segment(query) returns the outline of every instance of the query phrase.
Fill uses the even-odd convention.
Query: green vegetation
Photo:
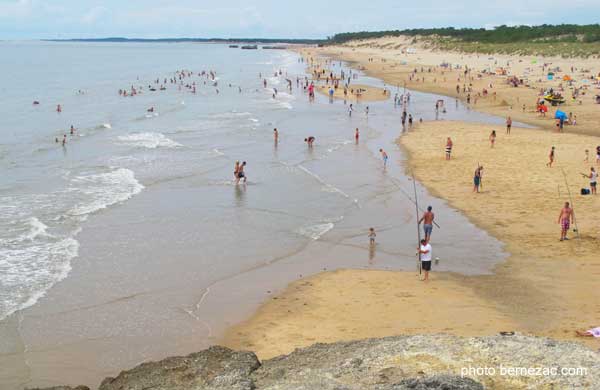
[[[469,52],[490,53],[513,53],[535,55],[559,55],[567,57],[587,57],[600,54],[600,24],[584,25],[563,24],[561,25],[519,26],[510,27],[503,25],[490,30],[468,28],[456,29],[451,27],[445,28],[394,30],[388,31],[341,33],[329,38],[329,44],[340,44],[353,40],[371,39],[392,36],[411,36],[424,43],[439,49]]]

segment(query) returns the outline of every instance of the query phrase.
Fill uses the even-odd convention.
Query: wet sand
[[[347,100],[355,102],[359,101],[364,103],[378,101],[383,101],[390,98],[390,94],[384,89],[369,85],[356,84],[352,84],[352,86],[347,89],[347,95],[344,95],[344,87],[339,87],[334,90],[333,98],[337,100]],[[325,96],[329,96],[330,85],[321,85],[316,87],[317,91]]]
[[[431,283],[418,282],[416,273],[345,271],[323,274],[293,284],[281,295],[265,304],[252,318],[228,331],[225,345],[256,350],[260,356],[268,357],[314,343],[390,335],[440,332],[461,335],[494,334],[505,329],[560,339],[571,339],[597,348],[598,340],[575,338],[575,330],[597,326],[600,304],[592,298],[600,276],[600,262],[598,258],[600,224],[595,214],[600,202],[598,196],[578,196],[579,189],[588,185],[578,172],[588,172],[591,163],[583,163],[584,149],[591,149],[599,142],[597,137],[572,134],[559,134],[533,129],[514,128],[510,136],[503,134],[503,127],[459,122],[429,122],[418,126],[398,140],[409,156],[406,166],[435,195],[448,200],[450,205],[464,212],[470,220],[507,244],[506,249],[512,256],[496,267],[493,275],[465,276],[439,272],[434,264]],[[560,208],[569,198],[562,170],[566,173],[576,212],[580,239],[571,231],[571,241],[559,242],[560,229],[556,222]],[[472,194],[472,173],[479,162],[485,167],[483,193]],[[455,146],[452,161],[444,161],[445,139],[451,135]],[[545,168],[547,153],[551,145],[557,145],[556,167]],[[495,149],[489,148],[488,135],[493,128],[498,132]],[[436,249],[435,230],[432,242],[435,256],[443,256],[444,250]]]

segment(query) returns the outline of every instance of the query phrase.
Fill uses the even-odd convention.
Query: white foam
[[[70,261],[78,255],[79,245],[78,241],[71,237],[56,241],[45,241],[37,242],[27,246],[16,248],[5,247],[0,250],[0,285],[4,286],[0,293],[0,321],[15,312],[33,305],[53,286],[68,275],[71,269]]]
[[[47,230],[48,226],[43,223],[36,217],[30,217],[27,222],[30,226],[30,231],[23,235],[19,237],[19,240],[24,241],[32,241],[39,237],[48,236]]]
[[[121,143],[129,144],[138,147],[142,147],[151,149],[160,148],[174,148],[181,147],[182,145],[166,137],[163,133],[145,132],[143,133],[136,133],[123,136],[119,136],[118,139]]]
[[[305,226],[298,229],[297,233],[313,240],[317,240],[329,231],[335,227],[334,223],[330,222],[319,224]]]
[[[101,127],[108,129],[112,129],[112,127],[110,123],[104,123],[106,124],[102,124]]]
[[[337,193],[341,195],[346,198],[350,198],[351,197],[340,189],[326,182],[320,177],[303,166],[298,164],[297,168],[304,172],[315,179],[317,181],[322,185],[322,190],[326,192],[335,193]]]
[[[137,181],[132,170],[120,168],[110,172],[85,176],[79,176],[73,179],[71,184],[72,186],[71,190],[81,193],[86,199],[82,201],[67,213],[72,216],[85,216],[126,200],[141,192],[144,186]]]

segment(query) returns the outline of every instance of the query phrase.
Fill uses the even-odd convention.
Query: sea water
[[[319,95],[313,103],[295,81],[306,76],[306,63],[293,51],[232,49],[220,44],[2,42],[0,98],[0,303],[0,335],[17,334],[16,339],[1,345],[1,352],[18,379],[0,378],[0,383],[55,384],[73,377],[49,368],[48,362],[57,360],[82,369],[81,381],[91,383],[129,365],[173,353],[190,352],[212,343],[223,328],[246,317],[268,291],[281,288],[290,280],[326,269],[353,267],[412,270],[415,264],[416,229],[413,184],[404,172],[403,155],[394,142],[407,128],[401,127],[400,112],[391,99],[376,103],[357,103],[353,117],[347,115],[347,102]],[[418,186],[422,207],[433,203],[441,228],[434,231],[435,255],[444,258],[436,269],[471,274],[490,273],[503,256],[501,244]],[[435,119],[434,102],[444,98],[449,111],[438,119],[477,120],[499,125],[503,120],[474,112],[450,98],[412,92],[408,109],[415,119]],[[236,185],[232,174],[235,161],[246,161],[247,183]],[[163,82],[182,70],[195,73],[181,86]],[[367,245],[368,227],[376,227],[378,245],[375,253]],[[359,74],[355,82],[383,87],[383,82]],[[120,96],[117,90],[133,88],[143,87],[137,96]],[[382,146],[391,158],[385,170],[377,150]],[[345,64],[333,63],[332,70],[350,72]],[[315,148],[308,148],[303,139],[315,135]],[[359,145],[353,139],[356,127],[362,132]],[[273,141],[274,127],[279,128],[279,143]],[[215,79],[198,74],[214,70]],[[389,85],[392,94],[406,92]],[[196,94],[184,84],[196,84]],[[292,80],[292,91],[288,90],[286,78]]]

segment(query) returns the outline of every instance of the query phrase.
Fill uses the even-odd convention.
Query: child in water
[[[375,243],[376,234],[374,228],[371,227],[369,230],[369,234],[368,234],[370,245],[374,245]]]

